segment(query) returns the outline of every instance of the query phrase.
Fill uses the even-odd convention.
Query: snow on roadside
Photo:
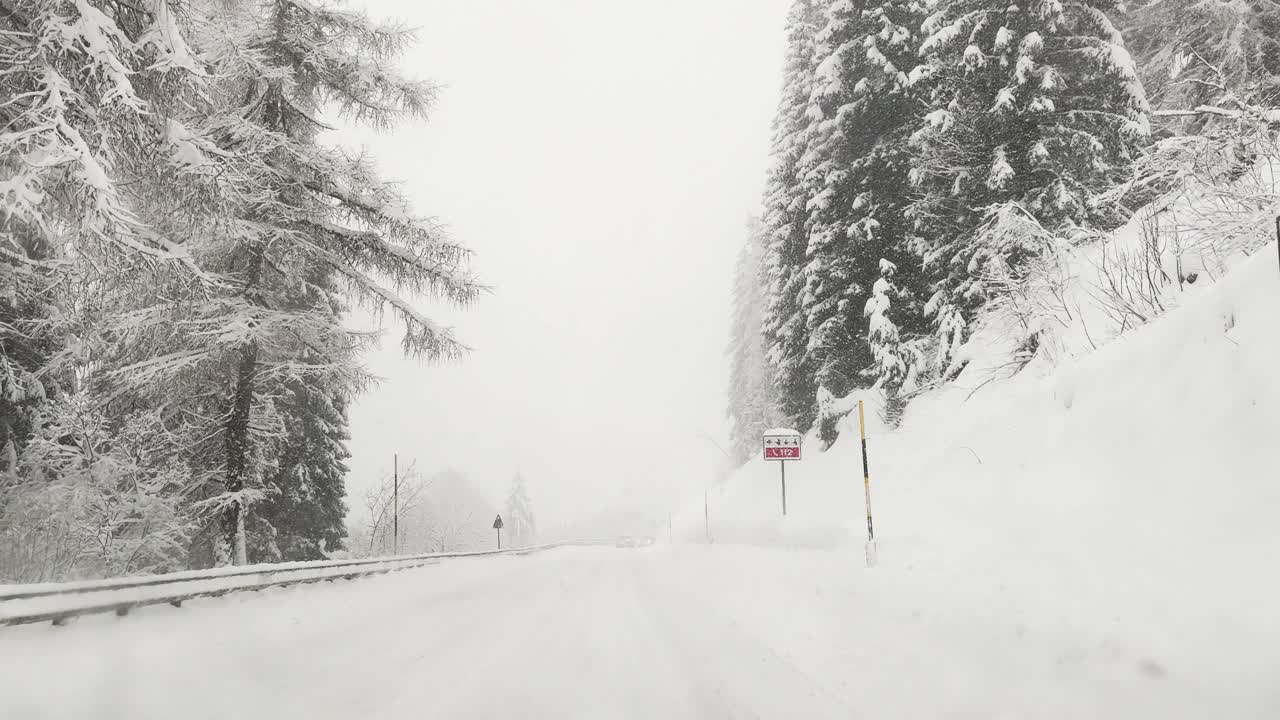
[[[250,588],[261,588],[283,582],[296,582],[343,578],[349,574],[398,571],[448,560],[495,555],[517,555],[528,554],[556,547],[556,542],[545,545],[481,551],[408,555],[370,560],[359,559],[273,563],[223,567],[163,574],[130,576],[98,580],[51,583],[0,585],[0,624],[19,617],[58,613],[72,613],[85,607],[107,607],[120,603],[146,603],[176,597]]]
[[[0,719],[75,720],[94,718],[223,718],[232,716],[304,719],[385,717],[377,709],[421,681],[405,675],[424,657],[447,665],[456,637],[492,623],[492,608],[518,602],[507,590],[524,582],[555,586],[556,573],[577,565],[582,549],[568,548],[533,554],[462,557],[428,567],[351,581],[277,588],[192,601],[179,609],[164,605],[145,608],[125,619],[107,615],[81,617],[65,628],[42,623],[0,629]],[[433,622],[434,636],[417,632],[422,623]]]
[[[978,387],[971,374],[912,403],[899,430],[873,427],[869,444],[880,567],[865,574],[858,591],[883,595],[885,604],[921,608],[935,618],[936,632],[960,637],[971,626],[973,662],[987,662],[980,645],[1037,636],[1063,672],[1094,673],[1123,659],[1124,674],[1097,678],[1099,691],[1112,681],[1178,698],[1180,716],[1280,717],[1280,692],[1272,681],[1280,671],[1280,577],[1270,570],[1280,549],[1280,482],[1280,374],[1280,276],[1273,247],[1247,259],[1217,283],[1185,294],[1178,308],[1074,360]],[[710,496],[711,529],[716,542],[846,547],[851,563],[861,567],[865,527],[856,428],[845,426],[838,444],[823,454],[811,440],[801,463],[787,463],[788,518],[781,520],[777,464],[754,460]],[[700,506],[681,518],[685,538],[701,538],[703,517]]]

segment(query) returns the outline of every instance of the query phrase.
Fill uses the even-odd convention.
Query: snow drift
[[[1084,660],[1126,656],[1124,676],[1131,682],[1165,682],[1166,712],[1215,711],[1238,717],[1277,716],[1280,698],[1271,680],[1280,669],[1280,580],[1271,570],[1280,547],[1280,441],[1280,273],[1273,246],[1240,261],[1216,283],[1183,288],[1176,308],[1089,351],[1074,350],[1007,376],[984,375],[976,361],[956,382],[916,399],[895,431],[876,423],[869,434],[872,497],[880,565],[867,573],[867,590],[913,607],[925,601],[948,616],[947,627],[973,622],[980,643],[997,634],[1060,636],[1050,647],[1071,648]],[[803,462],[787,464],[788,517],[782,518],[777,464],[754,459],[709,496],[710,535],[717,542],[845,548],[851,567],[861,567],[865,525],[855,416],[844,420],[839,441],[826,453],[809,437]],[[702,538],[703,514],[700,506],[682,518],[685,537]]]

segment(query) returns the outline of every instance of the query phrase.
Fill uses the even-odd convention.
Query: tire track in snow
[[[729,713],[714,717],[791,717],[847,719],[858,715],[857,710],[813,675],[788,657],[779,649],[763,641],[723,611],[704,602],[695,590],[671,582],[672,577],[655,578],[662,573],[654,566],[663,560],[654,556],[644,570],[648,580],[640,584],[645,588],[646,605],[667,629],[667,638],[687,659],[705,685],[717,687],[717,697],[726,702]]]

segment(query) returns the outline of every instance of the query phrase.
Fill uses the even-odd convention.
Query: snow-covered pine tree
[[[15,294],[8,297],[0,297],[0,473],[16,471],[20,453],[34,429],[35,414],[47,398],[45,385],[37,374],[47,365],[49,356],[52,352],[54,339],[47,333],[41,331],[41,325],[47,322],[53,308],[35,301],[20,302]]]
[[[780,412],[795,428],[805,431],[812,425],[815,415],[813,370],[807,363],[808,332],[801,306],[804,285],[803,270],[808,242],[806,223],[807,192],[800,175],[799,164],[806,151],[810,123],[807,112],[815,74],[814,46],[816,34],[824,22],[826,0],[794,0],[787,18],[787,47],[781,96],[774,122],[771,155],[772,164],[766,183],[763,220],[768,248],[767,264],[768,300],[763,325],[769,348],[769,359],[775,370]]]
[[[169,119],[204,95],[209,77],[185,41],[190,28],[184,2],[161,0],[125,3],[94,0],[13,0],[0,6],[0,198],[0,305],[6,305],[0,365],[24,370],[3,390],[12,408],[26,406],[25,428],[6,410],[6,465],[16,460],[21,476],[10,490],[23,496],[6,510],[39,508],[39,500],[75,490],[88,471],[102,497],[121,500],[79,506],[86,512],[76,522],[107,530],[121,511],[152,523],[151,510],[170,506],[185,488],[173,479],[182,462],[172,454],[178,441],[163,429],[163,416],[135,398],[120,399],[104,392],[99,381],[117,369],[101,319],[131,309],[155,292],[161,278],[173,299],[208,290],[215,282],[195,262],[183,224],[202,207],[199,187],[177,182],[164,159],[174,150]],[[102,572],[173,567],[176,545],[151,534],[126,568],[109,561]],[[82,454],[87,441],[49,431],[68,419],[93,428],[92,453]],[[134,443],[133,455],[116,455],[117,467],[106,469],[94,465]],[[139,427],[150,428],[145,451],[135,443]],[[186,536],[185,519],[173,518],[173,537]],[[1,523],[14,530],[25,519],[9,516]],[[109,531],[116,540],[129,537],[134,530]],[[65,448],[51,447],[49,437],[65,439]],[[49,407],[37,407],[47,395]]]
[[[901,307],[895,319],[910,323],[920,315],[911,290],[921,282],[920,258],[912,253],[912,229],[903,216],[910,193],[908,141],[918,105],[906,74],[916,65],[922,8],[918,2],[899,0],[870,5],[838,0],[829,7],[827,22],[817,39],[818,68],[808,115],[816,124],[802,166],[806,184],[812,188],[808,221],[809,233],[803,306],[809,337],[809,366],[814,367],[816,383],[838,397],[876,382],[889,389],[905,380],[905,373],[885,375],[872,347],[879,343],[870,336],[865,309],[884,266],[905,269],[894,292]],[[882,331],[890,316],[884,312],[876,317]],[[834,428],[823,428],[827,441],[834,440]]]
[[[36,272],[91,265],[101,274],[129,268],[141,258],[189,260],[178,239],[168,238],[147,225],[136,206],[153,191],[155,148],[164,146],[163,108],[182,99],[190,74],[200,70],[191,61],[167,1],[151,0],[145,8],[85,0],[12,0],[0,6],[0,97],[6,98],[0,109],[0,212],[3,216],[0,272],[7,286],[22,289]],[[170,201],[184,199],[184,187],[169,187]]]
[[[0,422],[4,454],[17,453],[30,428],[17,425],[16,408],[45,395],[43,384],[66,380],[85,365],[93,339],[67,329],[92,307],[92,294],[104,285],[130,283],[141,273],[179,264],[188,272],[196,269],[179,236],[169,234],[147,214],[162,197],[171,213],[191,199],[183,185],[165,185],[157,170],[157,151],[163,152],[167,108],[188,99],[202,70],[191,58],[180,30],[179,16],[165,0],[131,4],[83,0],[9,0],[0,5],[0,153],[0,377],[0,395],[9,406]]]
[[[266,498],[254,513],[262,526],[257,542],[249,541],[258,554],[251,561],[285,560],[292,561],[325,559],[326,553],[341,549],[346,535],[345,519],[347,512],[345,482],[349,453],[345,444],[349,438],[346,405],[343,396],[329,394],[325,388],[310,385],[298,378],[286,383],[285,395],[275,403],[283,421],[285,434],[278,446],[277,468],[268,477]]]
[[[226,453],[220,523],[224,559],[235,546],[234,560],[243,562],[243,510],[249,499],[241,495],[256,475],[252,421],[263,381],[273,377],[308,378],[339,393],[353,389],[361,382],[354,356],[361,339],[344,329],[326,303],[303,312],[282,309],[285,299],[308,279],[330,294],[329,284],[376,311],[390,308],[406,325],[402,343],[406,353],[431,359],[457,356],[463,351],[450,332],[420,314],[399,292],[428,293],[461,304],[469,303],[480,290],[463,268],[468,252],[448,239],[436,225],[414,218],[394,186],[379,179],[369,159],[319,145],[314,138],[325,127],[316,115],[324,104],[333,104],[349,118],[381,127],[424,114],[434,98],[433,86],[401,77],[391,64],[411,36],[399,27],[374,23],[356,12],[318,7],[302,0],[281,0],[268,6],[252,6],[232,15],[224,43],[210,48],[222,76],[226,111],[200,129],[225,152],[234,154],[254,192],[237,204],[241,232],[226,249],[227,271],[242,284],[236,309],[221,319],[239,356],[232,369],[224,436]],[[278,354],[281,345],[311,349],[315,362],[299,362],[301,353]]]
[[[342,383],[335,389],[323,373],[306,373],[263,378],[263,393],[273,397],[273,407],[280,419],[282,434],[276,439],[262,438],[272,446],[273,461],[267,465],[264,487],[265,498],[251,515],[249,544],[256,557],[250,561],[283,560],[314,560],[324,558],[326,552],[340,549],[346,533],[345,476],[347,472],[347,399],[353,388]],[[344,308],[326,268],[311,268],[311,280],[293,288],[282,296],[282,310],[303,313],[331,312],[333,322],[339,322]],[[303,347],[301,356],[286,355],[303,368],[326,364],[323,354]]]
[[[731,424],[730,431],[731,450],[739,464],[756,455],[764,431],[780,424],[775,386],[775,371],[768,361],[762,327],[766,297],[763,229],[758,219],[752,217],[748,223],[746,240],[738,256],[734,273],[730,338],[727,349],[730,367],[727,414]]]
[[[537,540],[536,524],[532,505],[523,476],[518,472],[513,479],[510,493],[507,500],[504,518],[504,529],[508,537],[508,541],[512,547],[525,547],[535,545]]]
[[[906,400],[904,393],[917,390],[921,372],[927,370],[922,346],[926,344],[923,337],[904,335],[902,328],[921,325],[924,319],[914,298],[899,287],[896,282],[898,267],[888,259],[880,259],[880,276],[873,285],[871,296],[864,307],[864,314],[868,322],[867,337],[873,364],[862,373],[884,396],[887,421],[896,424],[905,408]],[[903,312],[905,303],[907,312]]]
[[[290,385],[299,383],[331,397],[347,397],[368,381],[357,360],[369,337],[343,328],[336,309],[347,299],[379,313],[389,309],[404,322],[403,348],[411,355],[432,359],[458,356],[464,351],[449,331],[420,314],[409,298],[422,294],[465,305],[481,290],[465,269],[468,253],[432,223],[414,217],[395,187],[379,178],[369,158],[317,143],[321,110],[331,108],[351,119],[386,128],[403,118],[421,116],[433,100],[432,86],[400,77],[391,63],[410,37],[399,27],[374,23],[359,13],[285,0],[264,5],[210,1],[193,8],[206,30],[194,46],[215,79],[202,104],[169,123],[170,166],[207,195],[190,227],[199,241],[193,251],[221,283],[217,291],[174,302],[165,292],[115,325],[115,343],[134,360],[115,375],[119,392],[171,407],[171,416],[190,440],[193,466],[205,469],[195,481],[208,495],[198,506],[215,520],[213,563],[246,562],[245,513],[264,496],[265,481],[277,468],[276,443],[288,433],[281,405]]]
[[[912,72],[913,83],[928,92],[930,110],[915,137],[917,152],[911,177],[920,190],[910,214],[927,250],[925,257],[936,283],[926,309],[934,321],[939,341],[937,363],[945,368],[964,339],[975,311],[989,298],[984,276],[1015,276],[1022,261],[1048,250],[1055,238],[1078,229],[1108,229],[1119,222],[1117,208],[1093,202],[1098,194],[1123,178],[1138,146],[1149,136],[1149,108],[1134,64],[1109,16],[1118,8],[1113,0],[1088,0],[1070,3],[1042,0],[1013,5],[995,0],[939,0],[923,27],[922,65]]]

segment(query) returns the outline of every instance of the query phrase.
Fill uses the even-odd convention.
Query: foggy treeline
[[[1126,9],[1111,1],[1006,3],[989,0],[857,3],[846,0],[795,0],[787,20],[787,52],[762,218],[752,222],[736,269],[729,407],[735,451],[743,461],[756,451],[762,430],[785,423],[833,442],[842,398],[859,389],[882,392],[889,421],[894,422],[912,396],[957,376],[969,361],[963,346],[991,309],[1061,289],[1060,260],[1071,248],[1101,242],[1142,207],[1171,199],[1194,183],[1223,189],[1248,165],[1274,149],[1271,112],[1280,73],[1280,9],[1272,3],[1137,2]],[[1162,310],[1155,291],[1136,287],[1143,258],[1123,257],[1103,269],[1105,303],[1127,328]],[[1024,364],[1049,342],[1049,329],[1024,306],[1010,361]]]
[[[379,485],[367,490],[359,500],[352,503],[351,532],[347,540],[348,554],[375,556],[403,554],[464,552],[495,549],[497,540],[491,523],[498,511],[489,497],[464,472],[448,469],[424,479],[412,466],[403,471],[397,483],[396,477],[384,477]],[[500,512],[504,522],[502,537],[504,547],[528,547],[537,544],[538,533],[533,506],[523,475],[517,473],[513,478],[507,499]],[[399,524],[395,523],[397,504]]]

